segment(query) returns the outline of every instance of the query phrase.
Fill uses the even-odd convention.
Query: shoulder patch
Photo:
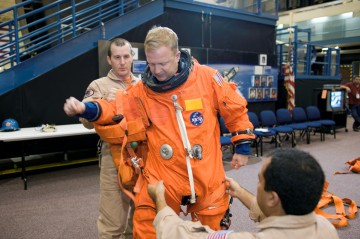
[[[94,94],[94,90],[90,88],[88,88],[85,93],[84,98],[87,98],[93,95]]]
[[[224,82],[225,82],[225,81],[219,72],[217,71],[215,75],[213,77],[215,81],[218,85],[222,87]]]

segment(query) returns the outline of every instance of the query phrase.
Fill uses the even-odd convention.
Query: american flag
[[[228,236],[232,231],[226,230],[219,230],[221,231],[217,231],[209,234],[206,238],[207,239],[226,239]]]
[[[283,66],[284,80],[284,84],[287,91],[287,107],[291,112],[295,106],[295,78],[293,73],[292,66],[289,64],[287,64]]]
[[[222,87],[225,81],[219,72],[217,71],[215,75],[214,76],[213,75],[214,79],[218,85]]]

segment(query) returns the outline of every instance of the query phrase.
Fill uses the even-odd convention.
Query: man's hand
[[[240,200],[249,210],[251,206],[253,201],[255,200],[255,196],[244,188],[237,182],[233,179],[228,177],[225,177],[225,181],[229,195]]]
[[[237,182],[233,179],[226,176],[225,178],[225,182],[227,182],[227,189],[230,196],[237,198],[239,198],[239,194],[242,188],[241,187],[238,182]]]
[[[232,158],[231,165],[232,168],[235,169],[239,169],[241,167],[246,165],[248,161],[248,155],[237,154],[235,153]]]
[[[150,196],[155,203],[156,204],[157,212],[158,212],[162,209],[167,206],[165,198],[165,188],[162,180],[155,184],[148,184],[148,188],[147,186],[149,196]]]
[[[73,97],[69,97],[71,98],[66,99],[66,101],[64,105],[64,109],[65,113],[69,116],[73,116],[79,114],[81,114],[85,112],[85,104],[82,102]]]

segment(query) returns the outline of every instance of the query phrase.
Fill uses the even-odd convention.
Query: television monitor
[[[344,111],[344,107],[345,93],[343,90],[336,90],[332,91],[328,91],[327,98],[326,110],[335,112],[338,111]]]
[[[147,65],[146,61],[142,61],[134,60],[133,62],[132,69],[133,67],[132,72],[135,74],[140,74],[144,73],[145,70]]]

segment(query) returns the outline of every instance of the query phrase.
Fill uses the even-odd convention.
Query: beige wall
[[[15,5],[15,0],[1,0],[0,6],[0,10],[2,10],[12,6]],[[0,22],[3,22],[13,18],[13,14],[11,11],[4,14],[1,14],[0,17]]]

